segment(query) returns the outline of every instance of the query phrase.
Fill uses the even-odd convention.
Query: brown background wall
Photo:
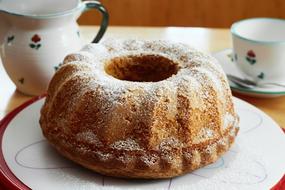
[[[113,25],[142,26],[193,26],[216,27],[228,27],[235,21],[246,18],[253,17],[270,17],[285,18],[285,0],[100,0],[108,10],[110,15],[110,24]],[[95,11],[90,11],[83,14],[79,20],[79,24],[89,25],[98,24],[100,19],[100,14]]]

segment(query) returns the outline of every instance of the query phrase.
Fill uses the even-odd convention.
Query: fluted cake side
[[[48,140],[61,154],[78,163],[97,172],[112,176],[136,178],[168,178],[190,172],[213,162],[229,149],[237,134],[239,120],[234,108],[230,89],[224,73],[215,59],[210,56],[182,44],[163,41],[120,40],[110,40],[99,44],[91,44],[84,47],[80,52],[69,55],[65,58],[63,66],[58,70],[50,83],[46,100],[41,112],[40,124],[44,135]]]

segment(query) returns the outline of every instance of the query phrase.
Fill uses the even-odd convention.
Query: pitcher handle
[[[87,10],[92,9],[94,8],[99,11],[102,15],[102,20],[100,26],[100,28],[96,36],[93,40],[92,43],[98,43],[101,39],[106,31],[109,21],[109,15],[106,9],[105,8],[99,1],[94,0],[92,1],[85,1],[81,2],[85,5],[84,11],[89,11]]]

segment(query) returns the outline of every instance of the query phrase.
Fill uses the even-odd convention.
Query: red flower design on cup
[[[40,41],[42,39],[38,36],[40,35],[35,34],[31,39],[34,43],[36,43]]]
[[[253,50],[249,50],[247,53],[248,56],[253,58],[257,57],[256,56]]]
[[[249,64],[253,65],[257,62],[256,57],[256,55],[253,50],[249,50],[247,53],[246,59],[248,63],[251,63]]]

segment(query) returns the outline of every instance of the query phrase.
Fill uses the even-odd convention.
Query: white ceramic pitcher
[[[33,95],[38,95],[45,92],[51,78],[66,55],[72,52],[80,50],[82,45],[78,25],[76,21],[82,12],[91,8],[99,10],[103,14],[100,30],[92,43],[97,43],[102,37],[106,30],[108,23],[108,14],[106,10],[100,2],[96,1],[64,0],[0,0],[0,53],[4,67],[9,76],[16,86],[18,90],[26,94]]]

